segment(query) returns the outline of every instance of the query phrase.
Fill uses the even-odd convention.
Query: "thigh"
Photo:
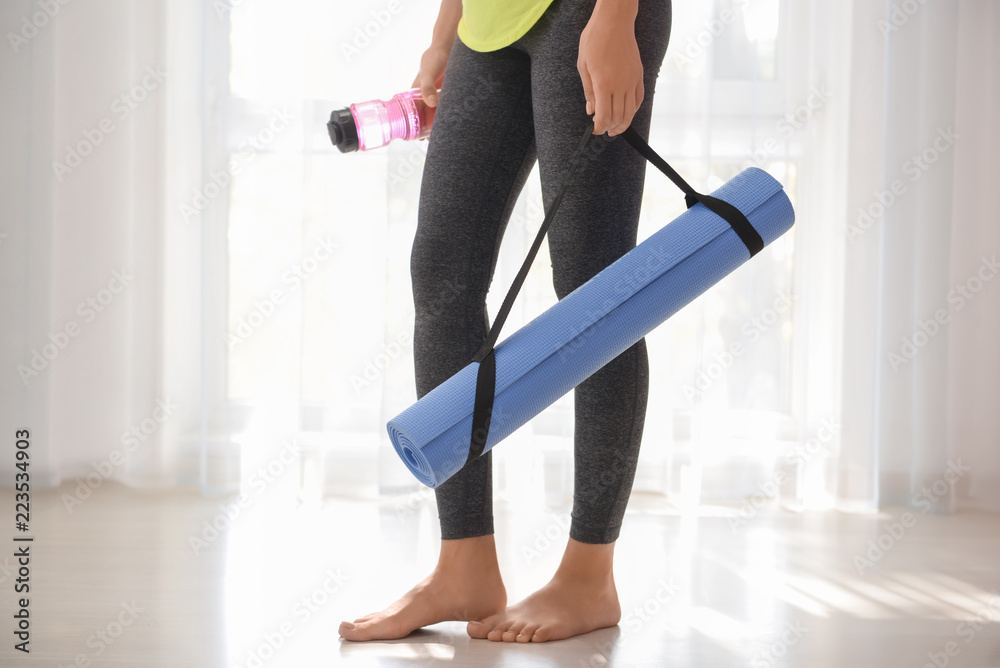
[[[605,135],[592,138],[582,166],[574,176],[548,237],[556,293],[560,299],[635,246],[646,161],[621,138],[609,138]],[[554,198],[588,119],[585,106],[586,102],[577,66],[579,36],[589,20],[594,0],[556,0],[525,42],[532,59],[532,99],[539,166],[544,196],[548,203]],[[643,137],[648,136],[656,80],[665,53],[670,31],[670,3],[666,0],[642,0],[636,22],[636,38],[643,63],[645,97],[631,124]]]
[[[485,336],[485,302],[503,231],[519,193],[535,161],[530,81],[530,63],[525,54],[508,48],[488,53],[473,52],[456,39],[447,67],[429,144],[421,185],[417,228],[411,255],[411,272],[416,321],[414,349],[426,373],[418,372],[418,394],[422,394],[466,364]]]

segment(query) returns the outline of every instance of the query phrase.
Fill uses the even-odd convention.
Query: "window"
[[[316,443],[328,491],[409,489],[415,482],[395,459],[384,434],[384,423],[413,400],[409,258],[425,143],[394,143],[384,150],[340,156],[330,145],[324,126],[331,110],[355,101],[388,96],[409,86],[433,26],[437,2],[348,3],[308,0],[280,4],[243,0],[222,16],[229,56],[220,60],[227,84],[217,95],[219,128],[227,129],[212,164],[237,164],[221,215],[226,234],[225,347],[225,399],[251,416],[248,430],[286,429]],[[650,335],[651,392],[637,489],[680,492],[682,477],[686,498],[749,493],[732,480],[749,479],[752,468],[773,466],[779,440],[793,435],[792,403],[795,230],[790,232]],[[773,173],[793,199],[797,181],[796,138],[782,122],[793,87],[787,66],[787,39],[780,0],[719,0],[714,3],[675,3],[671,45],[659,77],[651,143],[697,188],[711,191],[752,163]],[[522,497],[546,493],[550,501],[565,500],[571,485],[571,397],[567,395],[497,450],[498,490]],[[508,229],[489,301],[493,313],[542,218],[537,176],[530,178]],[[644,238],[683,211],[683,197],[659,172],[649,170],[639,239]],[[505,329],[508,334],[555,301],[544,249]],[[732,344],[742,344],[746,354],[729,353]]]

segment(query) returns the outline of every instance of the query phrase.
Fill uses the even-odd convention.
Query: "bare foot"
[[[509,642],[541,642],[568,638],[598,629],[617,625],[621,617],[621,610],[614,581],[611,561],[614,545],[588,545],[570,539],[560,567],[549,583],[523,601],[487,618],[469,623],[467,629],[470,637]]]
[[[342,622],[338,631],[345,639],[355,641],[402,638],[421,627],[443,621],[465,621],[482,619],[503,610],[506,603],[506,592],[500,575],[493,536],[443,541],[438,565],[430,575],[385,610],[356,619],[353,623]]]

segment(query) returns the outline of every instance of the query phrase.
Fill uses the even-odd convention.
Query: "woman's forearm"
[[[432,46],[450,49],[457,34],[457,28],[462,15],[462,0],[442,0],[432,37]]]
[[[644,96],[643,70],[635,34],[635,24],[638,8],[638,0],[598,0],[580,39],[577,64],[586,98],[586,114],[594,114],[594,133],[616,135],[627,129]]]
[[[437,89],[442,85],[443,77],[451,50],[456,38],[458,25],[462,16],[462,0],[443,0],[434,26],[430,47],[421,56],[420,68],[412,86],[420,88],[424,102],[434,108],[438,103]]]

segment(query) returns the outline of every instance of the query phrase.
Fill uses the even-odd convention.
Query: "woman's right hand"
[[[412,88],[420,88],[423,101],[430,107],[436,107],[439,101],[438,91],[441,87],[449,55],[451,50],[443,46],[434,44],[423,53],[420,64],[420,69],[412,84]]]
[[[423,101],[430,107],[436,107],[439,101],[438,90],[442,86],[444,74],[451,48],[456,38],[457,30],[462,14],[462,0],[442,0],[437,19],[435,23],[431,45],[423,54],[421,58],[419,71],[412,85],[413,88],[420,88]]]

